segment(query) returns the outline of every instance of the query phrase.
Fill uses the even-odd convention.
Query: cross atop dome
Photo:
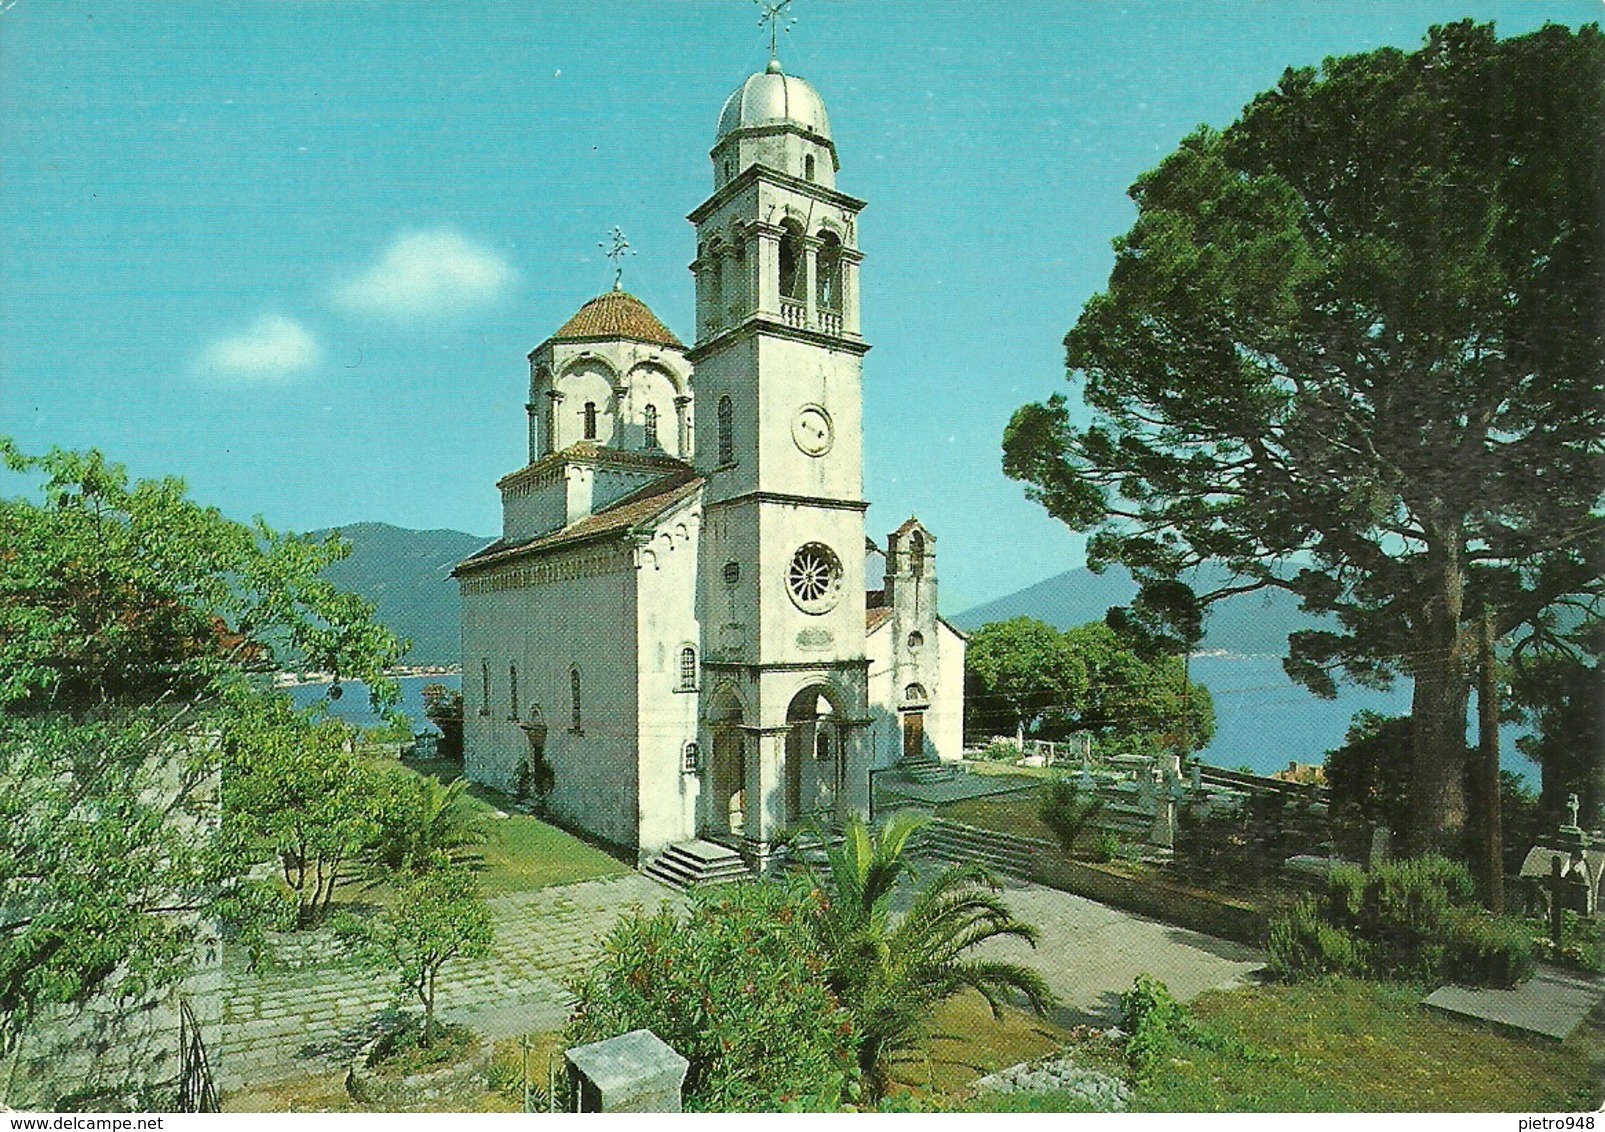
[[[780,30],[789,31],[796,21],[796,17],[784,15],[794,0],[754,0],[761,12],[759,23],[760,27],[768,26],[769,36],[769,63],[766,69],[768,73],[777,74],[781,72],[777,51],[777,35]]]

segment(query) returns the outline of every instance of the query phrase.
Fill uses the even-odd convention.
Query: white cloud
[[[398,233],[377,262],[360,275],[334,290],[333,297],[340,306],[361,313],[404,319],[412,317],[456,313],[497,300],[514,277],[511,269],[497,253],[476,245],[449,229]]]
[[[323,353],[313,335],[297,322],[281,315],[265,315],[242,332],[214,340],[204,350],[200,359],[200,368],[204,375],[245,382],[274,382],[291,378],[317,364]]]

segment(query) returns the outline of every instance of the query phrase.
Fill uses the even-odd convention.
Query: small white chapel
[[[772,60],[725,101],[711,152],[714,192],[688,216],[696,230],[694,345],[688,348],[642,301],[618,287],[588,302],[529,354],[528,465],[502,478],[503,537],[460,564],[466,774],[475,781],[535,798],[554,819],[646,860],[685,842],[720,845],[760,868],[788,833],[834,826],[869,809],[872,767],[958,760],[962,747],[964,637],[938,616],[936,537],[911,517],[878,543],[866,537],[862,476],[861,382],[866,343],[860,331],[858,215],[865,203],[837,189],[838,155],[823,101],[813,87]],[[883,568],[879,589],[865,583],[875,561]]]

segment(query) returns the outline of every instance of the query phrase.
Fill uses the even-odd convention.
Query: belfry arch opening
[[[779,289],[781,297],[799,302],[804,300],[806,287],[804,241],[802,229],[795,221],[789,219],[782,224],[783,234],[780,241],[778,261],[779,265]]]
[[[833,232],[826,230],[821,235],[820,246],[816,254],[816,306],[822,310],[839,313],[842,309],[842,247],[839,237]]]

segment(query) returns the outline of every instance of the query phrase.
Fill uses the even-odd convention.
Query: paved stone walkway
[[[1036,947],[1015,939],[992,940],[978,952],[982,957],[1019,963],[1038,969],[1062,1004],[1053,1019],[1061,1025],[1092,1024],[1109,1025],[1118,1020],[1119,998],[1140,972],[1162,980],[1178,1001],[1188,1003],[1206,990],[1236,985],[1265,963],[1262,951],[1120,910],[1069,893],[1001,876],[1005,903],[1017,918],[1036,927],[1041,935]],[[946,864],[921,859],[921,876],[931,876]]]
[[[678,893],[637,873],[488,900],[497,930],[490,956],[447,966],[436,998],[439,1014],[493,1039],[561,1027],[566,1020],[569,1001],[563,986],[595,953],[599,940],[630,907],[682,903]],[[230,954],[218,1075],[223,1090],[339,1069],[369,1036],[395,999],[393,977],[352,964],[332,961],[332,940],[321,932],[278,967],[255,975],[243,971],[243,957]]]
[[[1141,917],[1049,888],[1009,880],[1004,897],[1017,916],[1041,930],[1038,948],[1005,939],[987,944],[987,955],[1025,963],[1040,970],[1064,1005],[1055,1020],[1066,1026],[1084,1022],[1111,1023],[1117,1015],[1119,997],[1140,971],[1162,979],[1180,1001],[1188,1001],[1206,989],[1233,984],[1264,961],[1255,950]],[[683,905],[683,897],[641,875],[634,874],[490,900],[498,934],[490,957],[448,967],[439,992],[439,1012],[493,1039],[561,1027],[570,1005],[563,984],[592,957],[601,938],[631,906]],[[223,1090],[341,1069],[381,1021],[394,1000],[391,978],[335,960],[328,936],[314,936],[289,965],[254,976],[243,971],[243,958],[231,955],[218,1077]],[[920,875],[930,876],[940,866],[925,862]]]

